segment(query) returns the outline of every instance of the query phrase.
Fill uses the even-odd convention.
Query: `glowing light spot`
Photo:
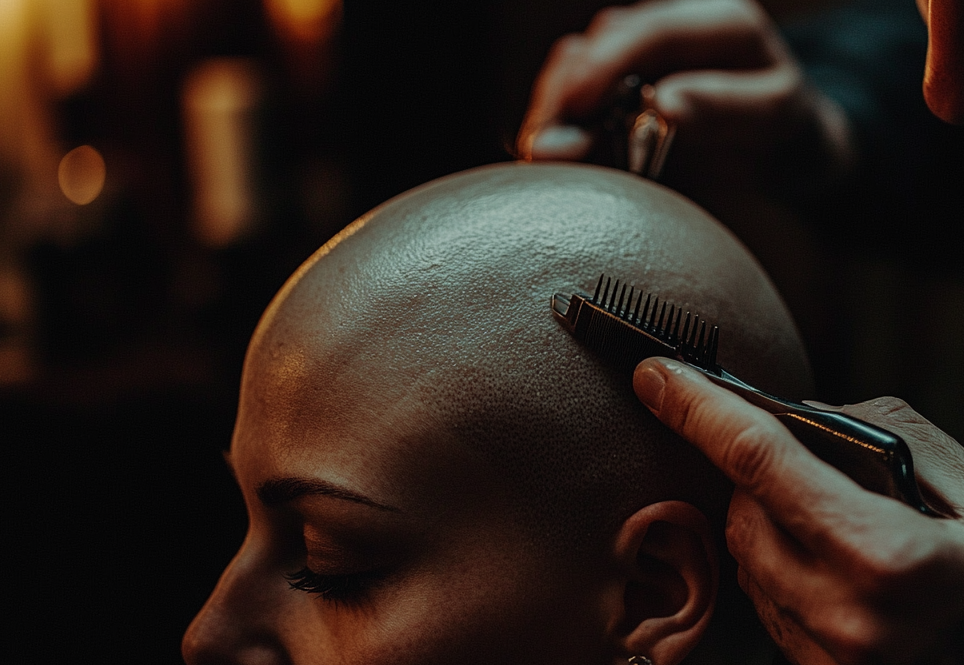
[[[61,190],[69,200],[78,205],[85,205],[95,200],[102,190],[105,182],[106,174],[106,164],[98,151],[89,145],[83,145],[68,152],[61,160],[58,171],[58,179]]]
[[[228,245],[252,230],[257,218],[257,135],[256,112],[263,99],[262,74],[255,63],[241,58],[219,58],[203,62],[188,75],[182,95],[188,164],[193,186],[195,231],[206,244],[219,247]]]
[[[284,32],[293,38],[307,41],[322,40],[327,39],[341,15],[342,4],[341,0],[266,0],[266,6],[269,15],[275,24]]]

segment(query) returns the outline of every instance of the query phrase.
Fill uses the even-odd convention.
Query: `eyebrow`
[[[376,501],[361,494],[322,480],[310,478],[286,477],[287,478],[270,479],[263,482],[256,488],[256,494],[261,502],[267,506],[275,506],[287,503],[305,496],[323,496],[359,504],[387,512],[400,513],[400,509]]]
[[[276,506],[284,504],[305,496],[323,496],[356,503],[387,512],[402,513],[400,509],[374,500],[361,494],[326,481],[309,478],[289,477],[268,480],[261,483],[255,491],[260,501],[267,506]],[[232,476],[237,483],[238,479],[231,450],[223,450],[222,456]]]

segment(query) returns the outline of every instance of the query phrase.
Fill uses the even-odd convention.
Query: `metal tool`
[[[654,108],[653,101],[655,90],[652,85],[645,84],[638,75],[629,75],[621,81],[614,95],[614,101],[602,121],[601,143],[598,161],[609,162],[613,166],[624,169],[650,179],[657,180],[661,174],[675,134],[675,126],[667,122]]]

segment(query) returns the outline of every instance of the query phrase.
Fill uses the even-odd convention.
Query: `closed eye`
[[[381,571],[369,571],[346,574],[321,574],[311,571],[307,566],[295,572],[285,576],[291,588],[297,590],[319,595],[326,601],[351,603],[363,600],[369,591],[378,585],[385,576]]]

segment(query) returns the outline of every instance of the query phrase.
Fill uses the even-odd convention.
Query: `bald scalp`
[[[392,199],[357,221],[321,249],[294,274],[266,311],[249,350],[244,382],[297,368],[313,383],[350,398],[373,385],[390,385],[393,404],[418,411],[426,432],[441,432],[472,447],[514,481],[541,533],[571,543],[575,533],[588,543],[612,531],[639,507],[658,500],[681,499],[695,504],[720,526],[724,520],[727,484],[699,453],[661,426],[634,397],[630,379],[599,361],[567,333],[550,314],[549,299],[554,292],[591,291],[600,273],[611,274],[721,325],[720,361],[727,369],[760,388],[790,398],[803,398],[811,389],[808,366],[796,328],[768,278],[742,245],[707,213],[668,189],[622,172],[581,165],[515,163],[485,167],[443,178]],[[342,415],[333,411],[317,417],[337,419]]]

